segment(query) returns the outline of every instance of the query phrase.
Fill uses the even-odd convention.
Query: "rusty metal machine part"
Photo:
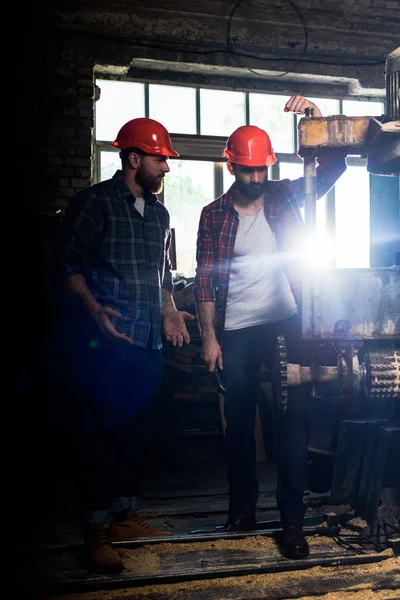
[[[400,339],[400,313],[398,303],[400,291],[400,266],[366,269],[328,269],[304,273],[302,281],[302,341],[330,340],[338,347],[336,366],[286,364],[287,386],[310,383],[314,386],[325,381],[338,381],[342,394],[357,394],[362,385],[370,398],[400,398],[399,375],[398,343]],[[386,114],[380,118],[335,116],[314,118],[310,113],[300,120],[298,128],[298,154],[304,159],[305,201],[305,224],[311,236],[316,232],[316,159],[325,152],[336,150],[346,155],[358,155],[367,158],[367,170],[377,175],[400,175],[400,47],[387,57],[386,68]],[[385,350],[371,350],[370,342],[378,341],[387,346]],[[364,362],[360,365],[358,351],[361,347]]]
[[[285,414],[287,409],[288,389],[288,375],[287,350],[285,338],[280,335],[277,339],[276,363],[274,373],[274,378],[276,386],[275,389],[278,413]]]
[[[357,394],[358,392],[361,381],[361,372],[357,351],[356,353],[352,346],[347,346],[344,351],[339,354],[338,359],[338,373],[340,386],[342,393]]]
[[[400,169],[400,60],[400,48],[398,48],[387,57],[385,73],[386,79],[386,113],[381,124],[376,120],[371,120],[371,125],[369,133],[368,162],[368,171],[374,174],[383,174],[390,175],[394,173],[399,173]]]
[[[383,398],[400,398],[400,350],[383,349],[370,352],[366,355],[364,366],[365,372],[364,376],[365,382],[365,388],[369,397],[378,399]]]
[[[303,366],[299,364],[291,363],[287,363],[287,386],[295,386],[307,383],[315,383],[313,384],[335,381],[339,381],[339,368],[336,366],[330,366],[318,365],[314,367],[308,366]]]
[[[319,154],[325,149],[337,148],[347,155],[356,154],[367,157],[367,171],[377,175],[400,175],[400,120],[382,122],[373,117],[347,117],[342,115],[327,117],[303,117],[299,123],[299,155],[305,159],[305,172],[310,168],[309,177],[316,177],[311,168],[315,162],[314,154],[318,150]]]
[[[388,55],[386,62],[385,77],[386,75],[386,110],[388,118],[392,120],[400,120],[400,48],[398,48]]]
[[[302,338],[309,340],[341,340],[345,342],[381,340],[390,343],[396,339],[400,339],[400,312],[399,308],[400,286],[400,266],[374,268],[352,268],[346,269],[326,268],[303,275],[302,285]]]
[[[314,387],[321,383],[338,381],[343,394],[357,394],[361,383],[364,379],[364,373],[370,372],[367,367],[360,366],[357,353],[352,346],[345,346],[343,352],[339,353],[337,366],[314,365],[304,366],[294,363],[288,363],[287,358],[287,349],[285,337],[280,335],[277,339],[277,345],[276,349],[277,359],[273,375],[276,397],[276,404],[278,412],[284,415],[287,409],[288,391],[288,387],[310,384]],[[312,390],[311,396],[316,397]]]
[[[277,344],[277,354],[279,362],[279,368],[274,371],[275,386],[278,391],[277,396],[278,409],[284,415],[287,407],[287,393],[289,387],[307,384],[318,385],[319,383],[338,382],[342,394],[357,395],[362,384],[368,397],[375,399],[400,399],[400,350],[388,349],[370,350],[364,357],[364,362],[360,363],[357,350],[351,345],[346,345],[338,355],[338,361],[336,366],[305,366],[287,362],[287,353],[285,340],[283,336],[279,336]]]
[[[306,183],[306,224],[314,225],[315,219],[312,198],[315,198],[314,188],[315,184],[315,152],[321,153],[325,149],[341,149],[346,154],[358,154],[367,158],[367,171],[377,175],[400,175],[400,47],[388,56],[386,63],[386,114],[380,118],[368,117],[347,117],[343,115],[327,117],[318,117],[306,116],[299,121],[299,146],[298,155],[304,158],[304,164]],[[307,201],[307,188],[308,187],[309,198]]]

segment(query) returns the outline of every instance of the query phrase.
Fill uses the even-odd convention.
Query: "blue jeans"
[[[129,345],[104,343],[79,355],[81,371],[74,370],[75,379],[70,387],[64,386],[64,404],[63,415],[67,414],[68,406],[71,410],[70,419],[65,421],[73,456],[74,472],[77,484],[77,499],[85,520],[94,523],[107,523],[112,515],[126,508],[137,509],[139,505],[138,473],[142,454],[145,450],[146,432],[145,406],[150,397],[156,392],[162,377],[163,367],[161,350],[152,350],[150,339],[148,346],[144,348]]]
[[[76,480],[77,502],[83,519],[92,523],[108,523],[112,515],[125,509],[129,508],[134,510],[139,508],[139,485],[137,480],[141,453],[146,446],[144,442],[145,433],[140,413],[136,413],[132,416],[108,429],[90,431],[76,430],[73,433],[72,447]]]
[[[62,383],[62,389],[57,400],[55,419],[60,423],[87,430],[96,430],[109,428],[128,418],[142,408],[161,382],[163,365],[162,350],[152,348],[152,334],[145,347],[114,341],[101,334],[92,320],[80,328],[71,326],[72,333],[63,346],[59,343],[58,366],[53,370]]]
[[[277,323],[255,326],[238,330],[224,331],[223,362],[224,366],[221,376],[225,389],[224,415],[226,420],[225,444],[229,493],[229,519],[241,515],[255,516],[259,488],[256,469],[256,449],[254,432],[260,370],[262,362],[268,370],[276,363],[276,351],[277,335],[284,334],[287,341],[295,338],[299,330],[298,315]],[[280,511],[282,524],[302,524],[305,512],[303,497],[307,484],[308,435],[307,426],[307,407],[309,391],[305,385],[289,389],[288,408],[285,416],[275,415],[276,432],[275,430],[278,475],[277,492],[277,505]]]

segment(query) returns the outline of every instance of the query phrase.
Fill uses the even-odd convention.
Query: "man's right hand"
[[[202,340],[202,357],[208,368],[209,372],[213,372],[217,369],[222,370],[223,368],[222,350],[215,336],[204,336]]]
[[[294,112],[295,114],[302,115],[305,113],[306,108],[313,108],[313,117],[322,117],[322,113],[317,105],[311,101],[303,97],[298,95],[293,95],[286,103],[284,109],[285,112]]]
[[[105,336],[118,342],[133,344],[133,340],[125,333],[121,334],[115,329],[110,320],[110,318],[114,317],[119,318],[122,314],[115,310],[110,307],[103,307],[99,305],[97,309],[93,312],[91,314],[97,325],[99,329]]]

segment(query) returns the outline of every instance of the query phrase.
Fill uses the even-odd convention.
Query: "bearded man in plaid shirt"
[[[259,490],[256,469],[256,449],[254,432],[260,369],[263,362],[267,370],[275,365],[277,335],[284,335],[288,341],[294,340],[301,331],[299,313],[300,303],[298,275],[294,258],[298,259],[304,232],[301,210],[305,201],[305,183],[303,177],[295,180],[268,180],[268,167],[277,161],[268,134],[257,126],[241,126],[228,138],[224,154],[227,159],[227,168],[236,180],[227,192],[203,208],[200,218],[197,242],[197,266],[195,278],[195,297],[202,338],[202,354],[210,372],[216,371],[224,391],[225,444],[229,490],[229,509],[225,529],[229,531],[256,530],[256,507]],[[307,407],[308,391],[305,386],[289,389],[287,414],[276,418],[277,462],[278,479],[277,490],[277,504],[280,511],[283,530],[283,554],[290,558],[305,558],[310,552],[303,531],[305,508],[303,497],[307,484],[308,441],[307,436]],[[322,198],[347,168],[343,153],[333,152],[319,157],[316,177],[317,197]],[[292,96],[284,106],[285,111],[304,115],[306,108],[312,108],[316,117],[322,116],[318,106],[301,96]]]

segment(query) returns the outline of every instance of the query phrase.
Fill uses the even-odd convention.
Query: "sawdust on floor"
[[[311,596],[296,596],[296,600],[393,600],[400,599],[400,593],[393,590],[400,590],[400,557],[394,556],[392,550],[388,549],[381,554],[386,557],[380,562],[355,565],[345,565],[325,567],[316,566],[294,572],[281,572],[230,577],[208,580],[198,580],[185,582],[138,587],[113,590],[106,590],[66,595],[48,596],[41,600],[115,600],[147,598],[168,597],[185,599],[189,593],[194,594],[199,593],[199,599],[218,583],[218,588],[238,586],[245,583],[247,592],[254,591],[255,597],[260,598],[267,594],[263,593],[263,589],[270,589],[287,583],[289,577],[295,578],[296,583],[307,578],[315,580],[341,577],[345,581],[357,576],[359,583],[350,583],[350,589],[344,589]],[[157,561],[156,551],[151,552],[147,549],[145,556],[136,560],[144,560],[147,568],[152,561]],[[218,540],[214,542],[205,542],[208,546],[223,549],[225,540]],[[228,543],[238,542],[242,549],[244,544],[249,543],[254,548],[254,538],[242,540],[232,540]],[[178,544],[161,544],[165,550],[173,552],[173,547]],[[256,541],[261,544],[271,542],[270,538],[261,537]],[[385,587],[385,583],[389,578],[391,582],[390,589],[380,589]],[[364,582],[362,576],[365,572],[366,577]]]

